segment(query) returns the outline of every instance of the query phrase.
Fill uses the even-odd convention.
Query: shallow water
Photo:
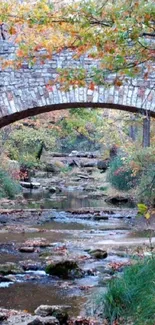
[[[13,275],[13,282],[0,282],[0,307],[27,310],[33,313],[36,308],[41,304],[54,305],[70,305],[69,314],[76,316],[83,312],[85,302],[90,298],[95,291],[101,284],[104,271],[110,262],[128,262],[128,257],[121,257],[117,256],[117,252],[112,252],[120,240],[120,243],[130,238],[130,223],[124,218],[118,214],[112,215],[107,214],[105,221],[103,216],[95,216],[91,213],[84,215],[73,215],[64,211],[64,210],[94,207],[110,208],[115,207],[106,203],[104,193],[102,197],[98,198],[89,198],[86,193],[79,191],[71,191],[46,196],[45,193],[32,192],[26,192],[25,197],[29,199],[27,208],[54,209],[48,211],[41,220],[33,214],[27,218],[22,214],[12,219],[11,223],[7,222],[0,227],[0,263],[14,262],[23,264],[26,261],[35,262],[39,264],[41,268],[36,271],[31,270],[22,274]],[[85,276],[79,279],[68,280],[68,281],[46,275],[41,266],[50,259],[59,258],[78,260],[79,265],[85,272]],[[31,253],[23,253],[19,252],[19,248],[24,245],[25,240],[44,238],[49,242],[48,248],[37,248],[35,252]],[[88,249],[100,248],[108,251],[108,258],[99,260],[94,260],[88,253]],[[66,252],[60,249],[64,246],[66,248]],[[124,251],[126,254],[126,247]]]
[[[105,201],[106,197],[104,193],[100,192],[100,197],[96,197],[92,198],[91,195],[89,198],[89,193],[86,193],[73,188],[74,189],[68,190],[64,190],[60,193],[49,194],[49,193],[44,192],[40,192],[36,190],[32,191],[28,191],[24,193],[24,197],[28,200],[28,207],[31,208],[38,208],[43,205],[44,208],[49,209],[57,209],[61,210],[72,209],[77,209],[86,207],[90,208],[91,207],[101,207],[106,208],[119,206],[128,208],[127,207],[131,208],[135,207],[134,203],[130,202],[126,203],[121,202],[117,204],[110,204]]]
[[[102,220],[98,222],[94,220],[87,220],[87,218],[82,219],[75,215],[72,219],[67,213],[60,213],[54,210],[55,219],[42,225],[34,226],[30,231],[26,231],[19,232],[21,227],[14,228],[9,232],[7,226],[2,227],[0,235],[0,263],[11,262],[17,262],[31,260],[40,262],[42,259],[38,253],[20,253],[17,248],[22,246],[27,239],[44,238],[49,241],[50,245],[46,248],[41,248],[39,253],[53,250],[65,245],[67,248],[67,257],[75,259],[81,256],[87,256],[87,249],[91,249],[97,247],[99,248],[98,242],[113,237],[121,238],[127,235],[129,231],[128,226],[124,220],[115,219],[110,217],[108,220]],[[50,304],[71,305],[70,314],[77,315],[83,310],[83,305],[99,285],[100,275],[106,265],[113,259],[119,261],[123,260],[116,255],[111,258],[109,254],[108,259],[96,261],[87,259],[80,262],[81,267],[85,270],[90,270],[94,269],[94,275],[88,275],[81,278],[68,281],[52,277],[35,271],[27,272],[21,275],[20,274],[14,275],[14,282],[9,284],[5,283],[0,286],[0,306],[6,308],[25,309],[33,313],[36,308],[41,304]],[[113,228],[117,225],[120,229],[116,230]]]
[[[66,305],[70,306],[69,311],[70,315],[74,315],[75,316],[79,314],[82,308],[83,304],[86,300],[86,297],[82,297],[82,295],[74,289],[62,289],[58,286],[46,283],[46,285],[37,283],[29,282],[31,283],[17,283],[4,288],[0,288],[0,306],[6,308],[11,308],[19,310],[26,310],[33,313],[36,308],[41,304],[54,305]]]

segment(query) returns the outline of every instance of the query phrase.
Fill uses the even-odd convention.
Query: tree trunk
[[[133,142],[134,142],[136,141],[138,129],[136,123],[136,116],[132,114],[130,116],[131,125],[130,123],[129,130],[129,135]]]
[[[150,115],[148,114],[144,117],[143,122],[143,147],[149,147],[150,145]]]
[[[131,125],[129,131],[129,135],[131,139],[135,142],[136,141],[137,131],[137,126],[133,125]]]

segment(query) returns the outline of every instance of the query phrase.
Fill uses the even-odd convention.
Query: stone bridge
[[[49,81],[54,80],[57,75],[57,68],[78,67],[85,67],[89,71],[92,67],[97,65],[98,63],[86,56],[82,56],[78,60],[74,60],[73,53],[66,50],[66,51],[55,55],[43,65],[35,64],[32,69],[27,63],[23,63],[21,68],[18,70],[12,70],[10,67],[4,70],[0,69],[0,127],[2,127],[23,118],[54,110],[83,107],[104,108],[116,109],[125,111],[141,113],[155,117],[155,75],[152,68],[152,73],[146,81],[141,75],[133,79],[129,78],[124,82],[122,86],[114,86],[113,81],[116,76],[112,75],[108,76],[108,83],[110,83],[109,87],[97,86],[92,91],[89,86],[90,79],[86,88],[76,88],[70,87],[69,91],[66,92],[62,91],[60,85],[56,84],[52,87],[47,87]],[[5,40],[0,40],[0,56],[8,60],[14,56],[14,45]]]

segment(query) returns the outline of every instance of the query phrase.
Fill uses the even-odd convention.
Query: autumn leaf
[[[19,50],[18,49],[16,53],[17,55],[17,56],[22,58],[24,55],[24,51],[20,49]]]
[[[91,90],[94,90],[95,84],[104,84],[104,76],[113,73],[117,73],[118,77],[114,82],[117,87],[121,86],[122,82],[119,78],[119,75],[133,77],[141,72],[141,63],[145,61],[145,66],[148,71],[144,74],[144,79],[148,78],[151,72],[148,68],[150,62],[154,61],[154,35],[152,31],[154,28],[154,13],[153,1],[147,0],[137,1],[131,4],[130,0],[123,1],[119,0],[117,2],[112,0],[99,2],[94,0],[82,1],[70,4],[66,3],[63,7],[59,5],[59,1],[54,2],[54,4],[47,0],[29,1],[7,0],[9,1],[0,1],[0,19],[1,25],[4,25],[9,32],[9,37],[19,46],[16,53],[17,55],[13,60],[21,59],[21,61],[36,56],[40,59],[40,63],[44,64],[47,59],[51,59],[52,53],[58,53],[64,49],[68,49],[74,52],[74,59],[78,59],[84,54],[93,59],[94,63],[98,65],[98,71],[89,86]],[[75,85],[82,86],[80,74],[78,74]],[[73,72],[68,80],[68,85],[76,78]],[[85,69],[85,74],[83,74],[83,86],[87,78],[87,69]],[[43,48],[46,54],[43,58],[41,52]],[[149,42],[147,45],[145,35],[148,35]],[[143,98],[143,93],[139,95]],[[67,89],[66,85],[62,86]],[[131,39],[133,41],[131,47]],[[131,9],[129,14],[129,8]]]
[[[11,27],[9,30],[9,33],[12,35],[16,34],[16,28],[12,26]]]
[[[114,81],[114,85],[119,87],[122,86],[123,82],[118,78],[117,77]]]
[[[148,212],[144,214],[144,217],[148,220],[149,220],[151,216],[149,212]]]
[[[92,81],[89,85],[89,89],[93,91],[94,91],[95,87],[95,83],[93,82]]]

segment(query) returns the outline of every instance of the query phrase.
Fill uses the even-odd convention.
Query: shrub
[[[127,324],[129,319],[132,320],[131,324],[138,325],[155,325],[155,294],[154,296],[155,289],[155,258],[147,260],[144,260],[126,268],[121,278],[116,278],[112,280],[109,284],[107,292],[103,294],[98,298],[96,302],[97,306],[101,305],[103,313],[103,317],[108,320],[109,324],[113,324],[117,319],[118,321],[120,317],[124,319],[124,324]]]
[[[28,154],[30,153],[26,152],[20,156],[19,161],[20,165],[25,166],[25,168],[32,168],[40,166],[41,164],[37,158],[36,160],[36,157],[32,154]]]
[[[9,176],[5,171],[1,170],[0,171],[0,198],[7,197],[11,199],[13,199],[15,196],[16,195],[20,193],[21,189],[20,185]]]
[[[117,157],[111,161],[110,166],[109,164],[108,181],[110,182],[112,186],[119,190],[126,190],[124,191],[130,190],[134,185],[135,187],[135,178],[132,174],[132,170],[127,163],[125,164],[121,156],[119,156]]]
[[[130,161],[129,163],[134,174],[138,178],[136,195],[137,195],[138,202],[142,202],[148,204],[146,205],[151,205],[155,203],[155,149],[154,147],[150,147],[148,148],[142,148],[138,150],[137,150],[131,154]]]
[[[147,204],[148,205],[154,205],[155,203],[155,165],[153,164],[149,164],[148,162],[148,165],[146,169],[141,173],[141,176],[139,180],[138,187],[138,199],[139,201]]]

